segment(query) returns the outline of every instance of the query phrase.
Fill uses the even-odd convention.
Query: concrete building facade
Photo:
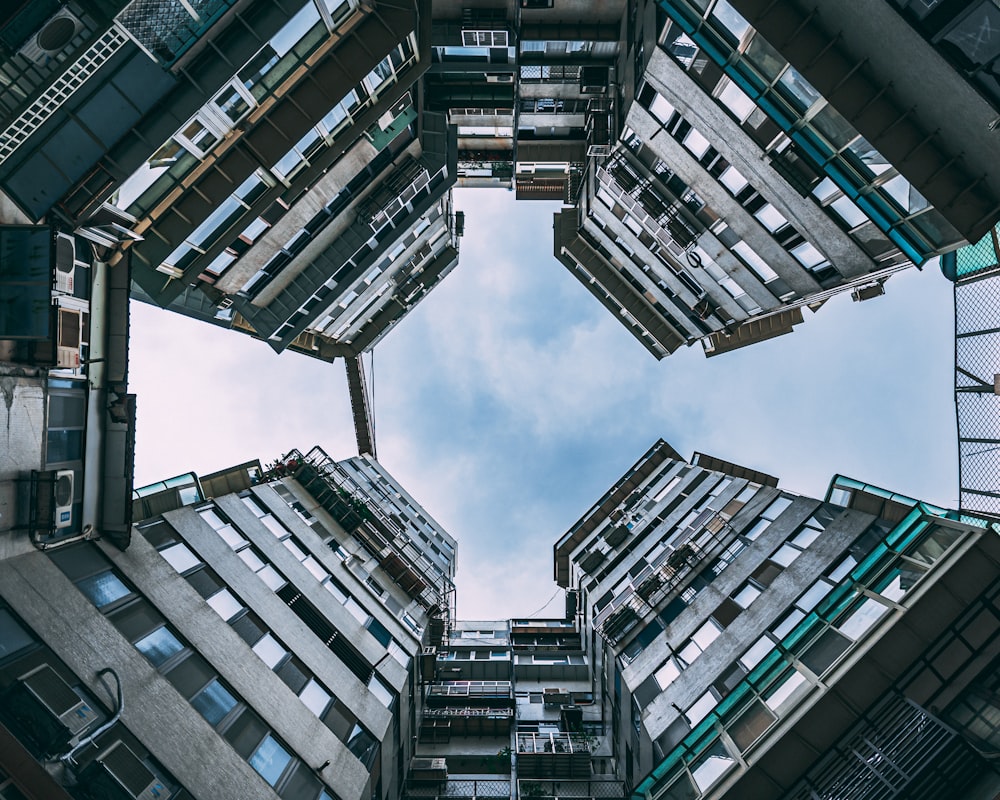
[[[633,798],[816,798],[847,791],[849,797],[993,798],[1000,787],[1000,778],[986,757],[996,732],[980,718],[997,675],[1000,619],[996,609],[999,538],[987,524],[836,475],[823,501],[781,491],[772,477],[701,454],[686,462],[661,440],[564,535],[555,547],[557,581],[579,594],[582,627],[594,630],[591,658],[611,696],[613,755]]]
[[[402,521],[380,495],[348,482],[337,464],[316,449],[304,455],[295,450],[265,472],[257,461],[207,476],[183,475],[136,491],[136,530],[126,552],[103,541],[79,542],[43,554],[22,538],[5,540],[0,618],[2,634],[0,726],[5,743],[0,759],[11,797],[141,798],[396,798],[402,791],[420,697],[417,672],[423,647],[441,639],[451,624],[455,543],[413,499]],[[434,531],[443,553],[436,553],[407,527]],[[369,474],[389,478],[382,468],[369,462],[359,466]]]
[[[70,228],[88,228],[114,248],[110,264],[131,256],[136,298],[324,360],[367,352],[456,265],[464,218],[450,202],[452,185],[508,188],[520,199],[561,199],[567,207],[556,216],[554,254],[657,358],[700,340],[709,356],[787,333],[833,294],[849,290],[856,301],[878,297],[892,273],[979,239],[1000,216],[1000,180],[992,175],[992,141],[999,111],[987,32],[993,23],[989,4],[935,4],[933,11],[872,0],[861,14],[828,4],[669,0],[413,2],[375,5],[352,0],[160,2],[50,2],[19,5],[0,21],[6,91],[0,134],[0,186],[11,214],[31,224],[51,215]]]

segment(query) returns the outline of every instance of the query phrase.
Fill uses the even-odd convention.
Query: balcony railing
[[[678,538],[682,544],[675,548],[665,548],[654,561],[633,577],[628,587],[595,615],[594,624],[599,633],[611,644],[616,644],[648,614],[653,612],[665,599],[673,594],[690,576],[722,551],[726,543],[733,539],[733,532],[726,517],[707,508],[705,515],[708,519],[696,518],[685,535]]]
[[[352,484],[338,470],[336,463],[318,446],[305,455],[295,449],[282,458],[280,463],[265,480],[286,475],[294,476],[339,524],[379,560],[382,567],[392,579],[428,610],[445,609],[449,618],[453,587],[447,577],[434,574],[431,563],[405,534],[398,523],[391,519],[378,504],[360,492],[352,491]]]
[[[460,798],[464,800],[478,800],[478,798],[509,798],[511,794],[511,780],[449,780],[434,786],[412,786],[406,789],[403,800],[437,800],[447,798]]]
[[[536,798],[540,800],[556,800],[556,798],[576,798],[580,800],[593,800],[597,798],[622,798],[626,797],[623,782],[616,780],[582,780],[578,781],[568,780],[549,781],[545,780],[518,780],[518,794],[520,798]]]

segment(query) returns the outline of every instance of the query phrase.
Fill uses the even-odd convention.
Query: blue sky
[[[456,207],[467,213],[460,265],[377,346],[374,356],[376,442],[380,461],[459,542],[458,612],[461,619],[490,619],[533,614],[553,596],[552,543],[660,436],[688,458],[695,449],[777,475],[783,488],[820,497],[836,472],[943,505],[957,506],[951,286],[934,265],[892,277],[884,297],[859,304],[837,296],[788,336],[707,360],[698,344],[658,362],[552,257],[552,226],[556,203],[514,202],[512,193],[498,190],[456,190]],[[253,458],[267,461],[294,447],[322,446],[337,459],[357,454],[343,369],[291,353],[278,356],[261,342],[133,302],[130,389],[138,393],[137,486],[190,470],[206,473]],[[561,591],[545,612],[561,614]]]

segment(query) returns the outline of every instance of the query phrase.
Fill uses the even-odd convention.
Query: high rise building
[[[773,477],[698,453],[688,462],[660,440],[554,545],[556,580],[579,598],[580,618],[598,684],[606,687],[615,760],[633,797],[660,800],[749,797],[811,800],[822,796],[992,799],[1000,788],[1000,779],[987,757],[995,749],[998,670],[1000,541],[994,526],[836,475],[824,500],[779,490]]]
[[[56,543],[9,537],[0,570],[0,796],[17,798],[261,798],[626,797],[654,800],[748,797],[813,800],[850,788],[852,798],[993,800],[1000,782],[988,756],[996,751],[1000,644],[1000,543],[995,526],[837,475],[823,500],[781,490],[775,477],[700,453],[687,461],[659,440],[553,545],[555,579],[565,590],[565,615],[536,619],[454,621],[455,542],[373,458],[333,461],[322,450],[292,451],[265,468],[255,461],[199,477],[191,472],[136,491],[131,544],[113,537]]]
[[[0,24],[6,113],[0,135],[0,185],[8,211],[24,223],[55,220],[115,249],[109,260],[131,260],[136,298],[326,360],[368,351],[457,263],[464,218],[451,203],[450,186],[506,187],[520,199],[555,199],[567,204],[556,217],[554,255],[658,357],[700,340],[709,356],[786,333],[836,292],[850,291],[857,301],[879,296],[892,273],[979,239],[1000,214],[1000,183],[991,173],[993,129],[999,116],[989,48],[970,33],[991,20],[990,4],[917,10],[874,0],[848,19],[836,3],[811,10],[797,2],[633,0],[546,2],[417,0],[389,5],[314,0],[278,5],[268,2],[51,3],[13,8]]]
[[[421,113],[414,83],[429,62],[430,2],[383,5],[315,0],[292,4],[211,2],[136,2],[125,4],[30,3],[12,11],[2,30],[12,51],[5,60],[8,113],[0,153],[0,185],[11,207],[27,221],[53,216],[116,248],[109,261],[131,260],[137,298],[261,338],[279,351],[289,347],[326,360],[367,350],[456,264],[459,228],[448,191],[455,178],[454,136],[440,114]]]
[[[421,650],[441,641],[452,624],[455,541],[375,463],[364,458],[337,463],[316,448],[304,455],[294,450],[265,472],[257,461],[206,476],[184,475],[137,490],[134,514],[137,524],[127,551],[106,540],[72,543],[43,553],[24,538],[11,542],[0,565],[0,771],[0,797],[99,799],[138,798],[399,798],[413,745]]]
[[[807,306],[815,310],[834,293],[850,290],[855,301],[878,296],[891,273],[981,238],[1000,208],[1000,185],[990,166],[991,134],[999,107],[981,62],[983,48],[966,33],[991,13],[986,9],[900,11],[877,0],[860,9],[790,2],[652,0],[630,3],[619,57],[613,69],[612,128],[603,159],[589,160],[576,207],[557,214],[555,255],[659,358],[700,339],[709,356],[792,331]]]

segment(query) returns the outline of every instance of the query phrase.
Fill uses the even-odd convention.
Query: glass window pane
[[[326,570],[313,556],[308,556],[303,562],[303,564],[316,579],[320,581],[324,580],[329,576]]]
[[[708,691],[697,700],[685,713],[689,723],[693,726],[697,725],[717,705],[717,700],[712,692]]]
[[[680,671],[672,660],[668,660],[661,668],[654,673],[655,680],[661,689],[665,689],[680,675]]]
[[[785,90],[784,94],[791,99],[798,110],[803,111],[811,107],[814,102],[819,99],[820,95],[798,71],[789,66],[779,80],[779,86]]]
[[[754,101],[734,83],[727,79],[725,88],[719,93],[719,99],[736,117],[741,123],[745,121],[756,108]]]
[[[765,699],[765,701],[770,708],[778,713],[788,702],[792,695],[798,688],[806,683],[805,677],[800,673],[793,669],[783,677],[783,681],[776,687],[771,689]]]
[[[736,592],[733,596],[734,601],[744,608],[747,608],[762,592],[754,586],[748,584]]]
[[[269,667],[273,669],[287,654],[285,648],[277,642],[271,634],[266,634],[252,648],[255,654]]]
[[[47,446],[46,459],[49,464],[60,463],[79,460],[82,458],[83,430],[57,430],[49,429],[46,434]]]
[[[813,609],[829,592],[833,588],[831,584],[823,580],[819,580],[804,593],[795,604],[799,608],[807,612]]]
[[[692,638],[704,651],[720,634],[720,631],[717,625],[711,621],[707,621],[704,625],[695,632]]]
[[[216,530],[219,535],[233,550],[237,549],[248,541],[243,536],[230,525],[224,525]]]
[[[769,203],[759,209],[754,215],[768,231],[773,233],[783,226],[787,224],[787,219],[772,205]]]
[[[699,159],[706,153],[710,146],[709,140],[696,129],[692,128],[687,134],[683,141],[684,146],[697,158]]]
[[[867,598],[854,604],[849,612],[836,627],[844,634],[855,640],[860,637],[871,627],[888,611],[888,607],[871,598]]]
[[[291,755],[274,739],[272,735],[268,734],[249,760],[250,765],[254,768],[269,785],[274,786],[291,760]]]
[[[770,557],[772,561],[779,564],[784,567],[788,566],[800,555],[801,551],[794,547],[788,544],[784,544]]]
[[[182,573],[192,568],[201,564],[200,560],[184,543],[178,543],[159,551],[163,557],[178,573]]]
[[[813,269],[828,262],[826,258],[811,242],[805,242],[789,250],[790,252],[806,269]]]
[[[0,609],[0,660],[31,645],[35,639],[16,621],[11,613],[5,609]]]
[[[208,604],[225,620],[229,620],[244,608],[241,604],[227,589],[223,589],[207,600]]]
[[[794,536],[790,541],[798,547],[805,549],[809,547],[819,535],[822,531],[815,528],[809,527],[804,527],[801,531]]]
[[[693,778],[700,791],[704,793],[735,765],[734,759],[729,755],[721,741],[713,745],[708,752],[692,765],[691,772]]]
[[[778,639],[784,638],[805,616],[801,610],[793,608],[783,616],[779,622],[771,630]]]
[[[237,701],[222,685],[218,679],[214,679],[196,696],[191,700],[192,704],[212,726],[217,725],[235,706]]]
[[[299,696],[302,702],[318,717],[324,713],[331,699],[331,695],[318,683],[312,678],[303,689]]]
[[[110,570],[84,579],[77,583],[78,587],[97,608],[102,608],[118,600],[131,594],[131,590],[115,575]]]
[[[300,562],[304,560],[306,556],[305,552],[304,552],[292,538],[287,538],[283,543],[287,550],[293,554]]]
[[[770,525],[770,520],[760,520],[751,528],[743,534],[746,538],[752,541],[759,537]]]
[[[169,658],[183,649],[181,642],[165,627],[161,627],[136,642],[135,647],[155,666],[159,666]]]
[[[774,649],[775,645],[768,637],[764,636],[754,643],[739,660],[740,664],[749,671],[760,662]]]
[[[785,510],[791,505],[792,501],[791,499],[783,497],[779,497],[771,503],[761,516],[765,519],[773,521]]]
[[[256,572],[260,570],[265,566],[265,562],[260,558],[252,548],[246,548],[239,552],[239,557],[243,560],[246,565]]]
[[[267,565],[257,573],[264,583],[275,592],[287,583],[284,579],[271,565]]]
[[[741,751],[745,751],[771,724],[777,718],[766,706],[755,699],[751,704],[728,728],[728,732]]]
[[[852,201],[846,197],[840,197],[827,206],[850,228],[854,228],[868,221],[866,214]]]
[[[749,23],[725,0],[718,0],[711,13],[711,17],[721,25],[723,29],[729,32],[739,41],[750,28]]]
[[[732,194],[736,195],[748,185],[748,180],[735,168],[730,166],[720,175],[719,180]]]
[[[261,518],[261,522],[267,527],[269,531],[277,537],[282,538],[289,535],[289,532],[282,526],[280,522],[271,515],[267,514]]]

